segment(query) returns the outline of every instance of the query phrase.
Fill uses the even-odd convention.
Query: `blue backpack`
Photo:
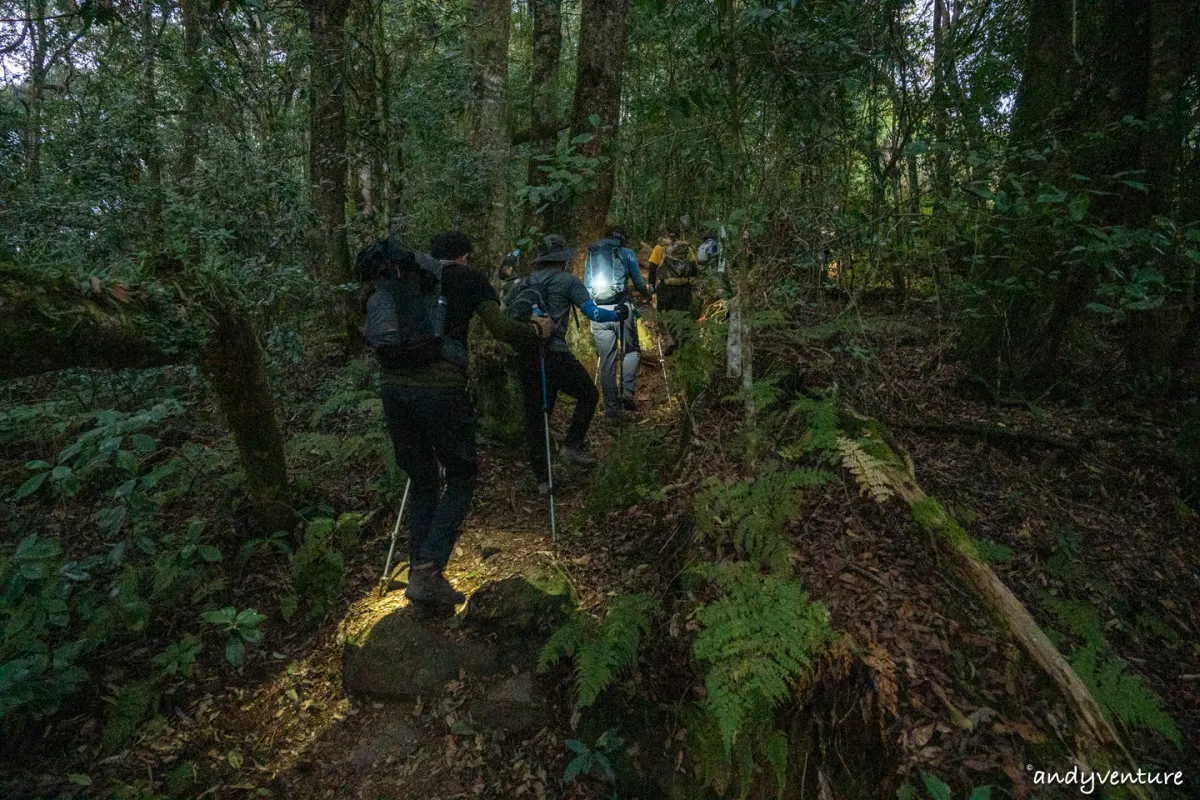
[[[608,305],[618,302],[625,291],[628,274],[624,261],[620,256],[620,243],[614,239],[604,239],[590,246],[584,269],[584,284],[596,305]]]

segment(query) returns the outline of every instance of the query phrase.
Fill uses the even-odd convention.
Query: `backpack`
[[[550,314],[548,302],[551,289],[550,283],[561,273],[556,270],[540,270],[532,274],[521,278],[511,283],[504,294],[503,303],[507,315],[515,320],[526,321],[533,315],[535,306],[546,315]],[[551,319],[556,334],[560,332],[560,320]],[[561,333],[565,337],[565,323],[561,328]]]
[[[384,368],[407,368],[424,366],[438,360],[445,360],[464,370],[468,367],[466,349],[459,341],[445,337],[447,301],[442,292],[442,263],[425,254],[417,254],[414,264],[401,269],[397,277],[376,279],[374,292],[368,301],[364,339]]]
[[[664,255],[662,265],[669,278],[676,279],[693,277],[698,271],[695,263],[690,256],[688,243],[682,240],[667,243],[663,245]]]
[[[616,303],[625,291],[627,275],[626,265],[620,255],[620,247],[618,241],[611,239],[604,239],[590,246],[584,269],[584,284],[596,305],[604,305]]]

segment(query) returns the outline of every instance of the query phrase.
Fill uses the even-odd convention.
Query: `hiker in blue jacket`
[[[606,417],[617,422],[626,414],[638,412],[635,396],[637,367],[641,358],[637,324],[637,313],[630,299],[628,285],[630,281],[647,302],[653,293],[643,280],[635,253],[626,246],[627,236],[621,227],[613,227],[605,237],[590,247],[584,273],[584,285],[599,308],[609,310],[626,309],[625,319],[621,322],[592,319],[591,328],[599,358],[600,379],[603,390]],[[618,344],[623,351],[622,364],[622,385],[618,390],[616,375]]]
[[[513,296],[534,294],[540,299],[541,310],[551,321],[551,336],[544,345],[547,397],[547,406],[552,413],[559,392],[574,398],[576,402],[566,437],[559,451],[559,457],[566,462],[590,467],[597,462],[588,452],[587,435],[599,397],[590,375],[570,350],[565,340],[572,307],[576,307],[593,322],[617,322],[627,310],[604,309],[593,302],[582,282],[567,269],[575,253],[562,236],[552,234],[544,237],[534,262],[535,272],[517,282],[505,297],[506,305],[511,307]],[[548,469],[543,451],[545,440],[540,352],[538,347],[517,347],[516,371],[522,391],[526,428],[526,448],[529,465],[538,482],[539,494],[549,492]]]

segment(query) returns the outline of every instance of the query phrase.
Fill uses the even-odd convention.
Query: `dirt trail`
[[[346,594],[357,597],[336,627],[326,626],[308,639],[297,632],[276,643],[279,668],[248,688],[214,691],[177,714],[176,725],[146,750],[126,756],[150,769],[193,761],[221,779],[206,786],[209,797],[255,796],[264,790],[281,797],[451,798],[456,797],[599,797],[602,787],[580,783],[565,792],[559,782],[568,753],[562,742],[572,736],[571,706],[559,704],[552,686],[538,696],[548,704],[548,725],[527,734],[516,734],[475,724],[463,706],[490,690],[465,678],[450,682],[441,693],[421,697],[413,704],[349,697],[342,686],[342,656],[346,639],[362,633],[379,620],[406,607],[401,579],[386,590],[378,583],[395,518],[393,510],[375,519],[359,547],[373,556],[351,578]],[[555,464],[559,541],[552,547],[547,503],[533,491],[521,457],[480,441],[480,480],[474,503],[445,574],[468,597],[484,584],[547,569],[565,577],[582,608],[603,604],[609,588],[639,563],[637,543],[630,536],[599,533],[581,518],[590,473]],[[646,360],[639,371],[639,402],[652,408],[661,390],[661,369],[656,361]],[[602,457],[618,429],[598,413],[590,436],[595,453]],[[565,431],[572,401],[561,397],[551,428],[556,437]],[[397,543],[393,575],[403,579],[407,544],[403,529]],[[645,415],[634,424],[668,426],[675,423],[669,410]],[[455,619],[430,623],[455,628],[462,619],[462,609]]]

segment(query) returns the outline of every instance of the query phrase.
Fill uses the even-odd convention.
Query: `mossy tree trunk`
[[[499,263],[507,249],[507,227],[509,198],[508,169],[511,146],[506,115],[506,94],[508,71],[508,55],[512,4],[507,0],[475,0],[470,17],[468,49],[473,74],[471,96],[467,117],[467,135],[474,165],[472,183],[478,184],[478,190],[460,193],[466,204],[466,227],[476,235],[476,260],[488,270]]]
[[[137,369],[197,361],[210,382],[231,431],[245,475],[251,515],[264,532],[290,528],[295,517],[288,506],[288,490],[282,431],[278,420],[264,356],[249,319],[233,305],[218,304],[209,321],[203,309],[188,306],[177,289],[151,285],[140,286],[104,285],[96,278],[83,285],[70,278],[0,267],[0,381],[71,368]]]
[[[562,41],[561,26],[561,0],[530,0],[529,4],[532,17],[532,74],[531,127],[530,131],[531,153],[527,170],[527,183],[532,186],[545,184],[545,176],[538,168],[541,164],[534,156],[553,151],[560,124],[558,103],[559,79]],[[538,223],[535,207],[526,206],[522,234]],[[543,219],[542,230],[548,234],[553,215],[547,214]]]
[[[621,79],[627,39],[629,0],[583,0],[577,72],[571,123],[572,134],[593,133],[593,138],[579,148],[586,157],[595,158],[610,154],[618,132],[621,100]],[[614,189],[615,173],[611,163],[598,167],[595,190],[584,193],[575,204],[570,235],[582,245],[598,240],[603,234]],[[599,123],[593,127],[592,117]]]
[[[296,518],[290,506],[283,436],[277,415],[265,357],[249,319],[237,307],[221,305],[213,311],[214,324],[209,344],[200,354],[199,365],[213,387],[220,408],[231,430],[244,474],[247,495],[251,505],[250,513],[264,532],[290,530]]]
[[[311,206],[321,222],[314,238],[312,274],[332,284],[344,283],[352,277],[345,216],[348,176],[346,149],[346,36],[345,25],[349,9],[349,0],[306,0],[312,49],[309,82],[310,104],[309,157]],[[339,304],[329,310],[332,318],[341,318],[345,309]]]

